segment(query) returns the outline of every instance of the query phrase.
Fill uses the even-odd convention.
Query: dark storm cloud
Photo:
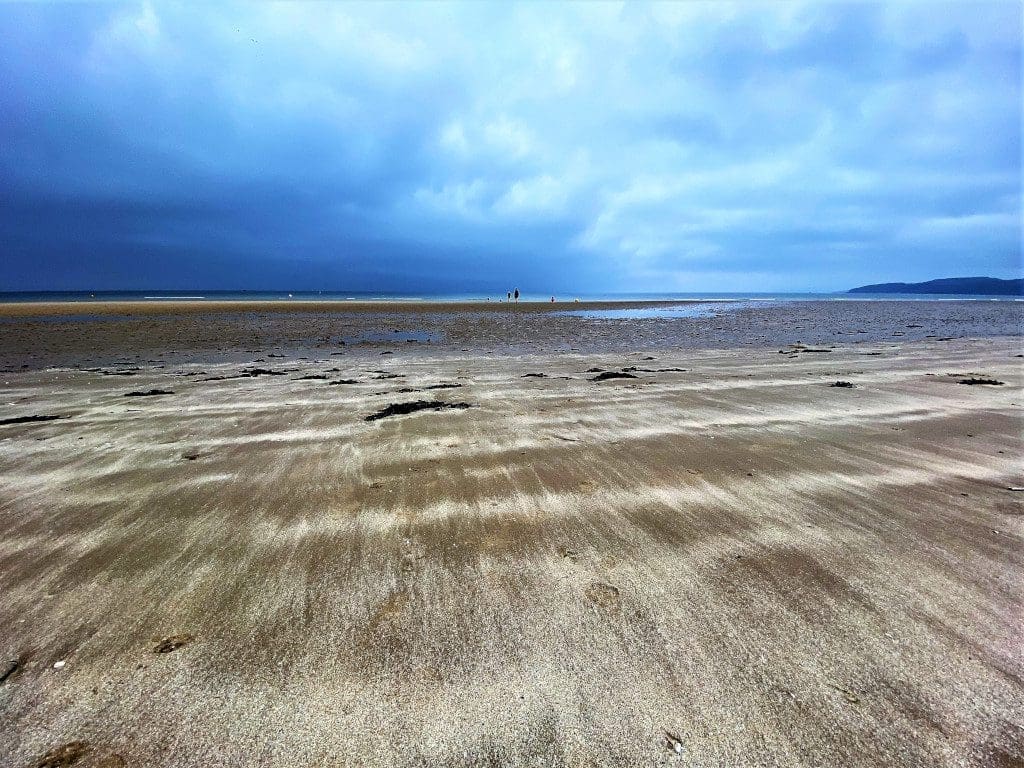
[[[1012,275],[1020,271],[1020,5],[684,4],[666,5],[389,5],[100,5],[0,6],[0,209],[1,289],[172,287],[426,290],[496,290],[512,281],[535,291],[829,289],[884,279],[923,279],[946,273]]]

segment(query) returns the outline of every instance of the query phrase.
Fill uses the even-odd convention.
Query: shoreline
[[[317,301],[284,299],[276,300],[161,300],[152,301],[0,302],[0,317],[21,317],[71,315],[136,315],[215,314],[245,312],[288,313],[377,313],[396,310],[427,313],[446,312],[505,312],[542,313],[571,310],[647,308],[723,302],[714,299],[655,300],[565,301],[548,302],[538,301],[521,301],[517,303],[490,301],[350,300]]]
[[[668,299],[605,299],[570,301],[521,300],[514,302],[467,299],[436,300],[430,299],[338,299],[322,300],[300,299],[198,299],[156,298],[151,299],[54,301],[48,300],[0,301],[0,318],[52,316],[115,315],[161,315],[256,313],[284,314],[288,313],[363,314],[401,311],[425,313],[454,312],[518,312],[524,314],[538,314],[579,310],[604,310],[706,305],[780,306],[790,304],[837,303],[854,305],[954,303],[973,304],[996,303],[1021,306],[1024,302],[1022,297],[970,297],[960,296],[945,298],[935,296],[909,297],[862,296],[841,294],[830,298],[810,295],[806,298],[791,297],[763,298],[742,295],[732,296]]]

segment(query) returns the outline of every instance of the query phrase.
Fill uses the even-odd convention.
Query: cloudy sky
[[[833,290],[870,282],[964,275],[1021,275],[1021,4],[689,4],[250,5],[0,5],[0,290],[169,288],[378,290],[503,292],[510,283],[535,292]]]

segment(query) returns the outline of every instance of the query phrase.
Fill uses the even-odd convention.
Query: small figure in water
[[[511,292],[507,292],[507,301],[510,302],[511,302],[512,296]]]
[[[518,288],[515,288],[513,294],[516,303],[518,303],[519,298],[520,294]]]
[[[553,295],[550,300],[551,303],[555,303],[555,298]]]

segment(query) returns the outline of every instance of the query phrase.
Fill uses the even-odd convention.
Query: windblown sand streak
[[[287,375],[209,382],[146,366],[123,382],[97,372],[54,370],[6,374],[4,398],[12,415],[67,412],[71,419],[0,427],[0,611],[4,650],[19,666],[0,686],[0,763],[27,766],[52,747],[78,739],[89,743],[93,762],[116,754],[129,765],[948,765],[1012,765],[1024,758],[1021,613],[1023,576],[1020,493],[1022,373],[1010,340],[888,347],[885,361],[840,347],[827,359],[788,359],[773,349],[663,354],[654,366],[688,369],[597,383],[584,370],[628,364],[612,355],[407,357],[380,365],[403,376],[342,387],[297,377],[341,366],[332,376],[367,379],[370,367],[343,362],[275,361],[298,370]],[[469,402],[472,408],[363,421],[387,403],[419,399]],[[963,387],[946,374],[965,368],[999,378],[1002,387]],[[153,654],[154,638],[189,637],[168,653]],[[459,381],[461,388],[399,394],[440,381]],[[173,389],[160,398],[123,398],[124,391]],[[680,738],[683,753],[666,747],[666,730]],[[839,377],[856,383],[850,391],[827,386]],[[238,370],[223,364],[204,368],[212,376]]]

